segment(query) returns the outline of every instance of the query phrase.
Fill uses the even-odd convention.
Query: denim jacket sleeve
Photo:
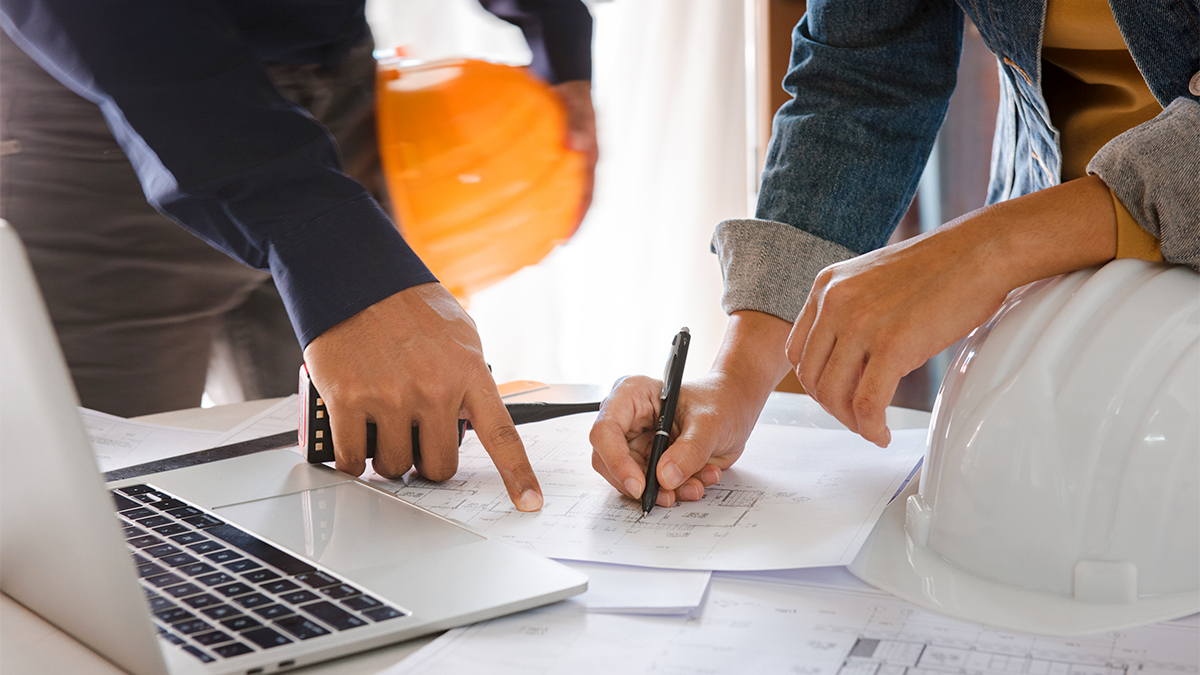
[[[910,203],[953,91],[962,40],[963,14],[952,0],[877,3],[861,0],[810,1],[807,13],[794,30],[791,63],[783,84],[793,98],[776,112],[755,219],[723,222],[714,233],[713,247],[721,261],[726,284],[722,304],[726,312],[752,308],[791,321],[799,314],[816,274],[825,266],[883,246]]]
[[[1099,175],[1142,228],[1160,240],[1163,257],[1166,262],[1185,264],[1200,272],[1200,103],[1181,97],[1176,99],[1157,117],[1114,138],[1095,155],[1088,166],[1089,173]]]

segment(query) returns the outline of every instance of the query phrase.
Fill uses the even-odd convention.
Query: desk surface
[[[118,675],[124,672],[6,596],[0,594],[0,673],[58,673]],[[190,409],[139,417],[141,421],[199,429],[226,431],[277,402],[274,398],[206,409]],[[307,675],[348,675],[352,673],[377,673],[403,659],[434,639],[437,635],[421,638],[293,671]],[[841,428],[840,424],[807,396],[777,393],[771,396],[760,419],[769,423],[820,428]],[[549,388],[508,397],[505,401],[546,401],[563,402],[597,400],[607,393],[603,388],[590,385],[556,385]],[[920,428],[928,425],[929,413],[898,408],[888,408],[888,424],[895,429]]]

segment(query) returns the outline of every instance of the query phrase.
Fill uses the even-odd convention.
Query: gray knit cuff
[[[1200,272],[1200,102],[1178,97],[1155,118],[1116,137],[1102,148],[1088,164],[1087,172],[1098,175],[1105,182],[1142,228],[1160,240],[1163,257],[1168,262],[1185,264]]]
[[[722,307],[726,313],[742,310],[753,310],[771,314],[789,322],[794,322],[803,307],[818,273],[827,266],[857,256],[854,252],[838,244],[824,240],[787,224],[764,220],[747,219],[722,221],[717,227],[712,238],[712,248],[719,258],[724,279]]]

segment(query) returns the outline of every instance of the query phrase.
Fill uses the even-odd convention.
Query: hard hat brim
[[[866,582],[911,603],[952,617],[1005,629],[1054,636],[1073,636],[1118,630],[1187,616],[1200,611],[1200,591],[1141,598],[1129,603],[1106,603],[1088,602],[1057,594],[1032,591],[987,579],[958,568],[930,549],[913,541],[905,529],[907,498],[919,491],[915,479],[887,508],[849,568],[854,575]]]

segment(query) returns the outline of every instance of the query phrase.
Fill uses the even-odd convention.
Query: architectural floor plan
[[[715,673],[784,673],[806,675],[1197,675],[1200,658],[1200,629],[1194,624],[1167,623],[1076,638],[1043,637],[994,629],[937,615],[872,589],[767,582],[714,576],[703,608],[686,618],[597,615],[569,602],[451,631],[392,669],[385,675],[428,675],[484,671],[501,675],[536,675],[541,673],[705,675]]]
[[[923,454],[925,430],[896,431],[890,448],[880,449],[849,432],[771,425],[758,425],[743,456],[701,500],[655,509],[644,519],[637,503],[620,495],[592,469],[588,431],[595,416],[581,415],[521,427],[527,450],[544,492],[545,504],[538,514],[515,511],[491,460],[471,433],[461,448],[459,472],[449,482],[433,483],[409,474],[404,481],[387,481],[374,474],[366,478],[404,499],[464,523],[481,532],[555,558],[687,569],[765,569],[846,564],[851,560],[889,500],[904,483]]]

